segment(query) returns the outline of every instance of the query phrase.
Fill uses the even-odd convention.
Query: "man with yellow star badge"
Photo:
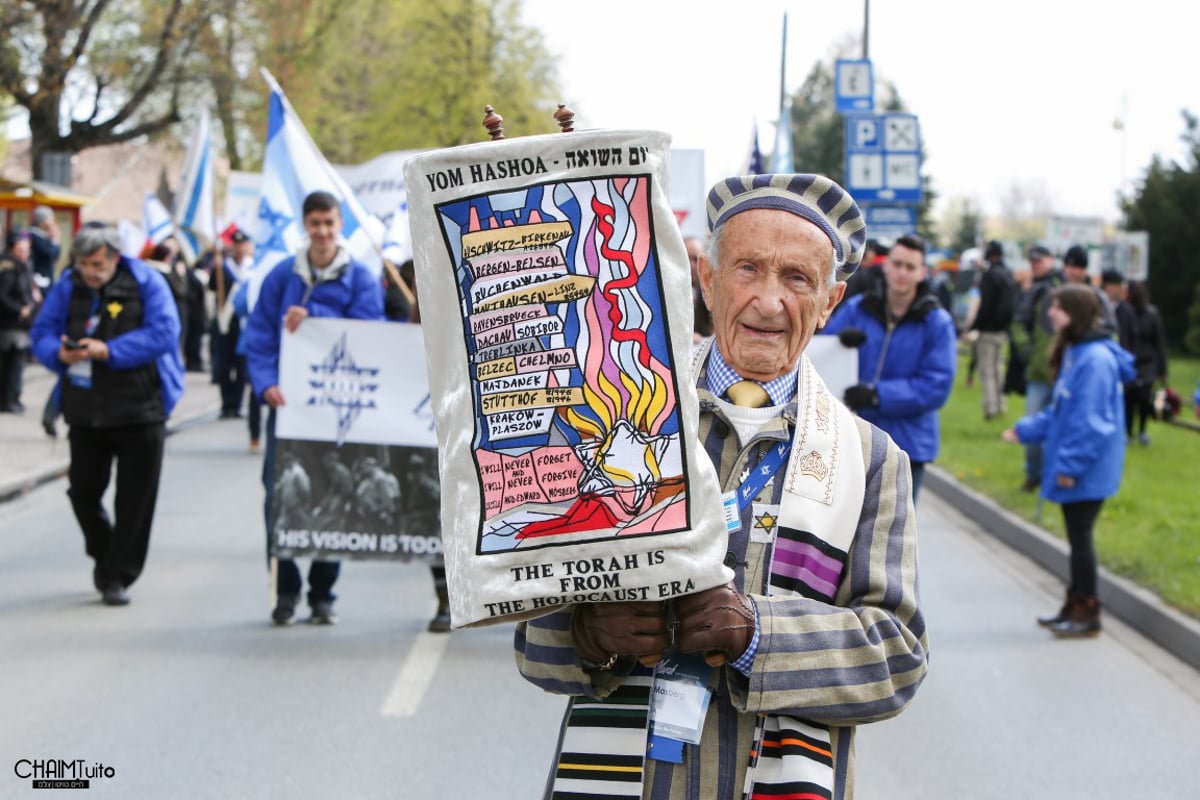
[[[41,363],[60,376],[61,409],[70,428],[69,498],[84,536],[87,554],[94,559],[93,582],[106,605],[121,606],[130,602],[126,590],[139,576],[147,554],[163,456],[165,421],[183,391],[183,367],[178,346],[180,322],[170,288],[160,273],[139,260],[122,256],[115,228],[89,226],[82,229],[74,241],[75,265],[50,289],[31,333],[34,351]],[[115,459],[117,467],[114,514],[110,517],[102,502]]]

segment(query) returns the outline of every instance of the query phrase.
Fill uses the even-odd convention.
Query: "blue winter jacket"
[[[936,458],[939,448],[938,410],[945,404],[953,384],[956,367],[956,332],[952,316],[944,310],[926,282],[920,285],[917,296],[907,314],[894,325],[889,338],[884,297],[873,292],[857,295],[839,307],[821,334],[835,334],[846,328],[858,328],[866,334],[866,342],[858,349],[859,383],[874,385],[881,401],[878,408],[858,410],[859,415],[887,432],[913,462],[929,462]]]
[[[1135,376],[1133,356],[1112,339],[1098,333],[1086,340],[1069,347],[1064,355],[1050,405],[1037,415],[1019,420],[1014,427],[1021,443],[1043,443],[1042,495],[1053,502],[1064,503],[1106,499],[1117,492],[1123,471],[1125,441],[1123,384]],[[1076,481],[1072,488],[1058,487],[1058,475],[1068,475]]]
[[[138,328],[106,341],[109,351],[107,367],[112,370],[125,370],[155,363],[161,384],[164,412],[169,415],[184,391],[184,370],[178,344],[181,327],[176,304],[166,279],[156,270],[140,260],[121,256],[117,269],[127,269],[133,277],[141,293],[143,308],[142,324]],[[66,333],[70,300],[73,289],[72,269],[66,269],[49,291],[31,331],[34,354],[43,365],[61,377],[68,368],[57,358],[62,336]]]
[[[279,384],[279,355],[284,316],[290,306],[304,306],[311,317],[344,318],[371,320],[383,320],[382,293],[379,282],[365,265],[350,258],[342,248],[334,261],[323,273],[321,280],[314,284],[305,257],[290,257],[276,265],[263,281],[256,303],[250,313],[245,339],[248,373],[256,395],[260,398],[265,390]]]

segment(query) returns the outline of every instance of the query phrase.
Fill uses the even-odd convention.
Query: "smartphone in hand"
[[[86,349],[86,345],[77,340],[68,338],[68,339],[63,340],[63,346],[71,350]]]

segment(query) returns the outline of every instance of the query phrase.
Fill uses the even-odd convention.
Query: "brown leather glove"
[[[578,603],[573,614],[571,628],[572,637],[577,651],[583,660],[610,668],[615,656],[634,656],[647,666],[657,663],[670,644],[664,603],[657,602]]]
[[[707,663],[714,667],[734,661],[744,653],[752,640],[755,628],[755,611],[749,598],[739,592],[731,581],[725,585],[678,598],[674,601],[678,627],[678,648],[681,652],[703,654]]]

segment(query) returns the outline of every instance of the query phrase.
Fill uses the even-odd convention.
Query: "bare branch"
[[[137,125],[119,132],[108,131],[105,125],[95,126],[73,121],[71,125],[71,135],[64,140],[74,153],[96,146],[121,143],[157,132],[180,121],[176,99],[173,96],[170,110],[157,118],[145,121]]]
[[[86,49],[92,33],[97,22],[111,0],[97,0],[88,12],[82,24],[78,26],[78,37],[74,47],[61,64],[61,68],[64,74],[75,66]],[[82,8],[76,10],[82,11]]]
[[[101,106],[100,102],[101,96],[109,83],[97,74],[93,76],[95,81],[95,92],[94,92],[91,111],[89,117],[84,122],[90,123],[95,120]]]
[[[184,0],[173,0],[171,8],[163,25],[156,54],[152,65],[147,68],[141,81],[133,90],[121,108],[109,119],[95,128],[100,135],[111,134],[131,117],[160,83],[163,71],[170,59],[170,53],[175,43],[175,29]]]

